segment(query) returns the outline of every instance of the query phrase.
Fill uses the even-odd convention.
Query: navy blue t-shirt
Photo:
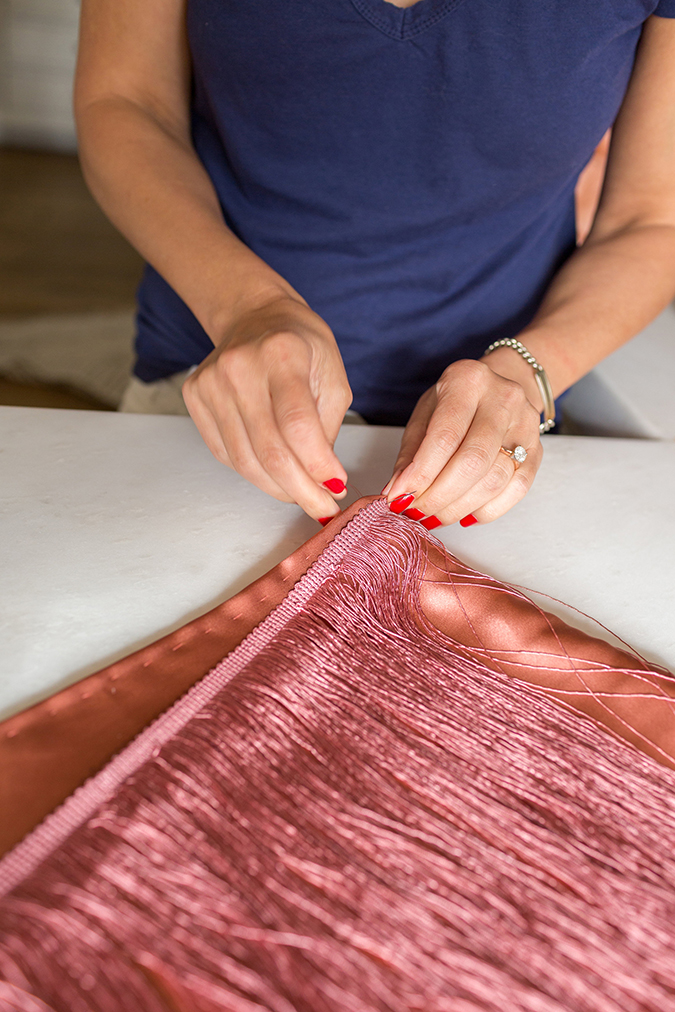
[[[335,332],[354,394],[353,408],[373,422],[404,424],[418,398],[454,359],[479,356],[492,340],[515,335],[532,317],[552,276],[575,246],[573,191],[578,175],[616,115],[627,87],[643,22],[653,13],[675,18],[675,0],[423,0],[404,10],[382,0],[188,0],[188,31],[194,66],[192,121],[194,145],[215,186],[228,226],[298,291]],[[199,363],[214,346],[189,309],[152,268],[147,268],[139,293],[136,375],[148,382]]]

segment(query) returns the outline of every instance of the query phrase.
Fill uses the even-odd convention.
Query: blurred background
[[[134,295],[143,261],[100,212],[87,190],[77,162],[75,130],[71,108],[79,13],[79,0],[0,0],[0,404],[115,410],[132,364],[133,312]]]
[[[78,165],[71,102],[79,16],[79,0],[0,0],[0,404],[115,410],[121,398],[132,364],[134,294],[142,268],[142,260],[106,219],[88,193]],[[564,400],[564,429],[567,433],[675,440],[675,309],[671,306],[645,331],[578,383]],[[604,170],[605,143],[583,175],[578,190],[578,226],[581,237],[587,231]]]

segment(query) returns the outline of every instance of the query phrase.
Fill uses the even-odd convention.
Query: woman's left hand
[[[496,373],[485,362],[461,360],[449,365],[437,383],[420,398],[405,430],[392,481],[384,490],[397,513],[401,504],[409,517],[422,522],[428,529],[461,521],[487,523],[503,515],[527,493],[540,465],[543,453],[539,435],[539,415],[520,384]],[[518,466],[500,447],[512,450],[521,445],[528,452],[525,461]],[[399,499],[405,493],[415,495],[408,504]]]

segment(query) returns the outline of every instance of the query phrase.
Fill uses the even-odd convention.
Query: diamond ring
[[[521,445],[517,445],[513,450],[506,449],[504,446],[500,447],[500,451],[510,457],[514,463],[516,469],[526,460],[528,453],[526,449]]]

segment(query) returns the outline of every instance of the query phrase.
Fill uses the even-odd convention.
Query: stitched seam
[[[352,0],[353,4],[362,16],[380,30],[392,37],[397,38],[401,34],[391,30],[390,26],[383,20],[382,20],[371,10],[357,0]]]
[[[465,0],[448,0],[435,14],[422,19],[419,23],[406,28],[406,17],[402,19],[401,28],[396,30],[367,5],[360,0],[351,0],[354,6],[364,18],[389,37],[402,41],[406,40],[420,34],[436,24],[454,9],[462,4]],[[404,14],[408,13],[409,8],[404,10]]]
[[[441,20],[454,9],[462,4],[465,0],[449,0],[436,14],[407,30],[406,31],[406,37],[411,37],[418,34],[437,23]]]

